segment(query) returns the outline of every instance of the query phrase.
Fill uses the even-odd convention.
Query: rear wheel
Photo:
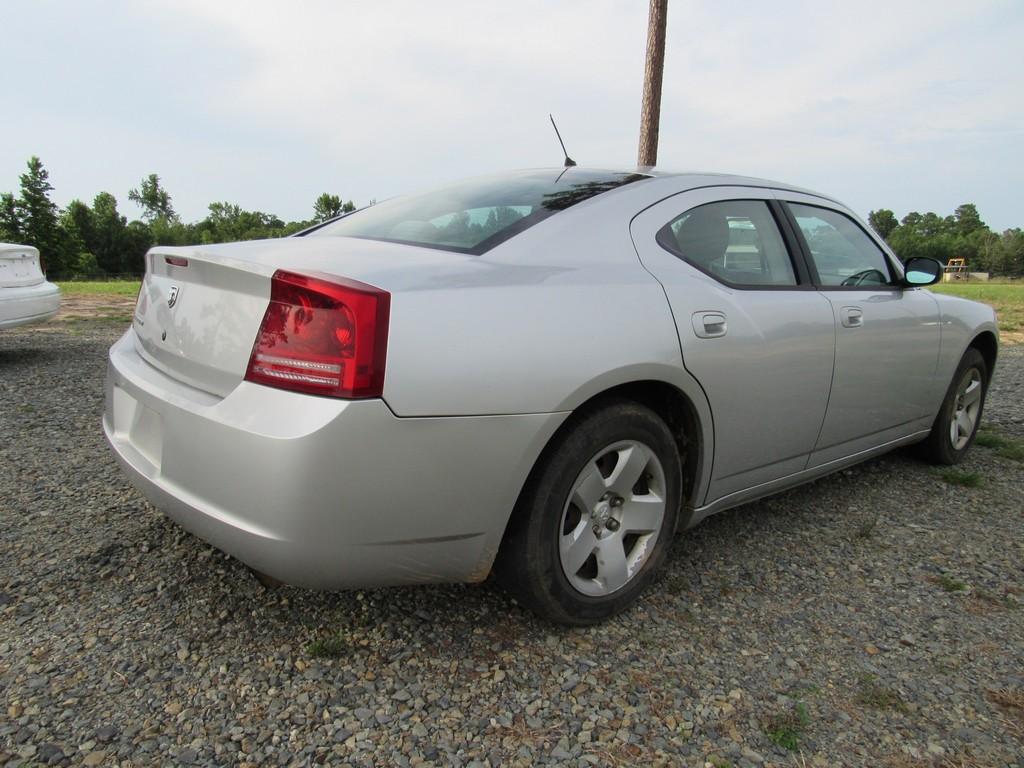
[[[973,442],[982,417],[988,379],[986,362],[978,350],[970,347],[963,357],[955,373],[931,432],[922,445],[922,451],[925,457],[934,463],[948,465],[959,463],[966,454]]]
[[[522,603],[545,618],[563,624],[583,625],[597,623],[629,607],[646,587],[666,557],[677,523],[681,484],[681,464],[673,436],[662,420],[650,409],[632,402],[615,402],[588,414],[567,430],[550,449],[522,495],[496,567],[498,578]]]

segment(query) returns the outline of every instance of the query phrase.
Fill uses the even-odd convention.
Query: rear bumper
[[[61,299],[59,288],[52,283],[44,282],[31,286],[0,288],[0,329],[35,323],[45,322],[54,316],[59,311]]]
[[[110,350],[103,429],[117,459],[135,486],[156,506],[189,531],[253,567],[287,583],[325,589],[412,583],[481,580],[487,576],[513,504],[536,457],[565,414],[435,418],[397,418],[382,400],[347,401],[295,394],[244,382],[223,399],[183,385],[146,363],[137,353],[131,329]]]

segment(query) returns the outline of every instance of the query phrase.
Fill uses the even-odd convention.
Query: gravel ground
[[[1024,766],[1024,464],[977,446],[963,468],[984,478],[980,487],[955,487],[902,451],[797,490],[717,516],[679,538],[663,581],[630,612],[596,629],[566,630],[539,623],[489,584],[328,594],[263,587],[240,565],[169,523],[126,484],[109,455],[99,430],[106,350],[121,330],[116,324],[83,321],[0,335],[0,765],[574,765]],[[1004,433],[1024,437],[1024,347],[1005,348],[988,415]]]

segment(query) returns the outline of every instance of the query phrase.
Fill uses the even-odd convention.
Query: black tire
[[[982,417],[988,385],[988,371],[984,358],[978,350],[972,347],[966,351],[954,374],[939,412],[935,420],[930,434],[920,445],[920,452],[923,458],[932,463],[942,465],[953,465],[959,463],[964,457],[973,443]],[[979,376],[981,391],[977,414],[972,429],[966,441],[958,448],[954,445],[951,434],[958,403],[958,390],[967,375]]]
[[[665,560],[675,534],[679,514],[682,470],[676,443],[668,427],[652,410],[633,401],[610,401],[571,422],[546,451],[531,475],[518,501],[495,566],[495,574],[502,585],[524,605],[542,617],[556,623],[581,626],[598,623],[630,607],[649,584]],[[572,584],[563,567],[558,543],[567,535],[566,524],[578,531],[588,527],[598,536],[618,536],[625,553],[624,561],[635,558],[635,569],[622,586],[600,596],[585,594]],[[639,481],[629,490],[629,501],[623,497],[611,498],[610,505],[619,504],[623,521],[613,528],[604,516],[606,509],[589,517],[579,514],[579,506],[569,500],[578,478],[602,464],[598,456],[611,457],[613,463],[629,453],[625,443],[635,443],[649,450],[640,461],[648,461]],[[655,494],[664,500],[664,512],[657,533],[644,540],[638,551],[636,534],[623,533],[630,527],[624,519],[636,494]],[[591,557],[600,557],[596,549],[573,578],[580,585]],[[569,524],[571,514],[581,519]],[[595,573],[595,586],[601,577]],[[593,568],[600,568],[595,558]]]

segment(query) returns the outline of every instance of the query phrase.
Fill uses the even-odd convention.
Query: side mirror
[[[908,260],[905,265],[904,285],[910,287],[918,287],[931,285],[939,281],[943,275],[944,269],[943,265],[935,259],[924,257],[915,257]]]

